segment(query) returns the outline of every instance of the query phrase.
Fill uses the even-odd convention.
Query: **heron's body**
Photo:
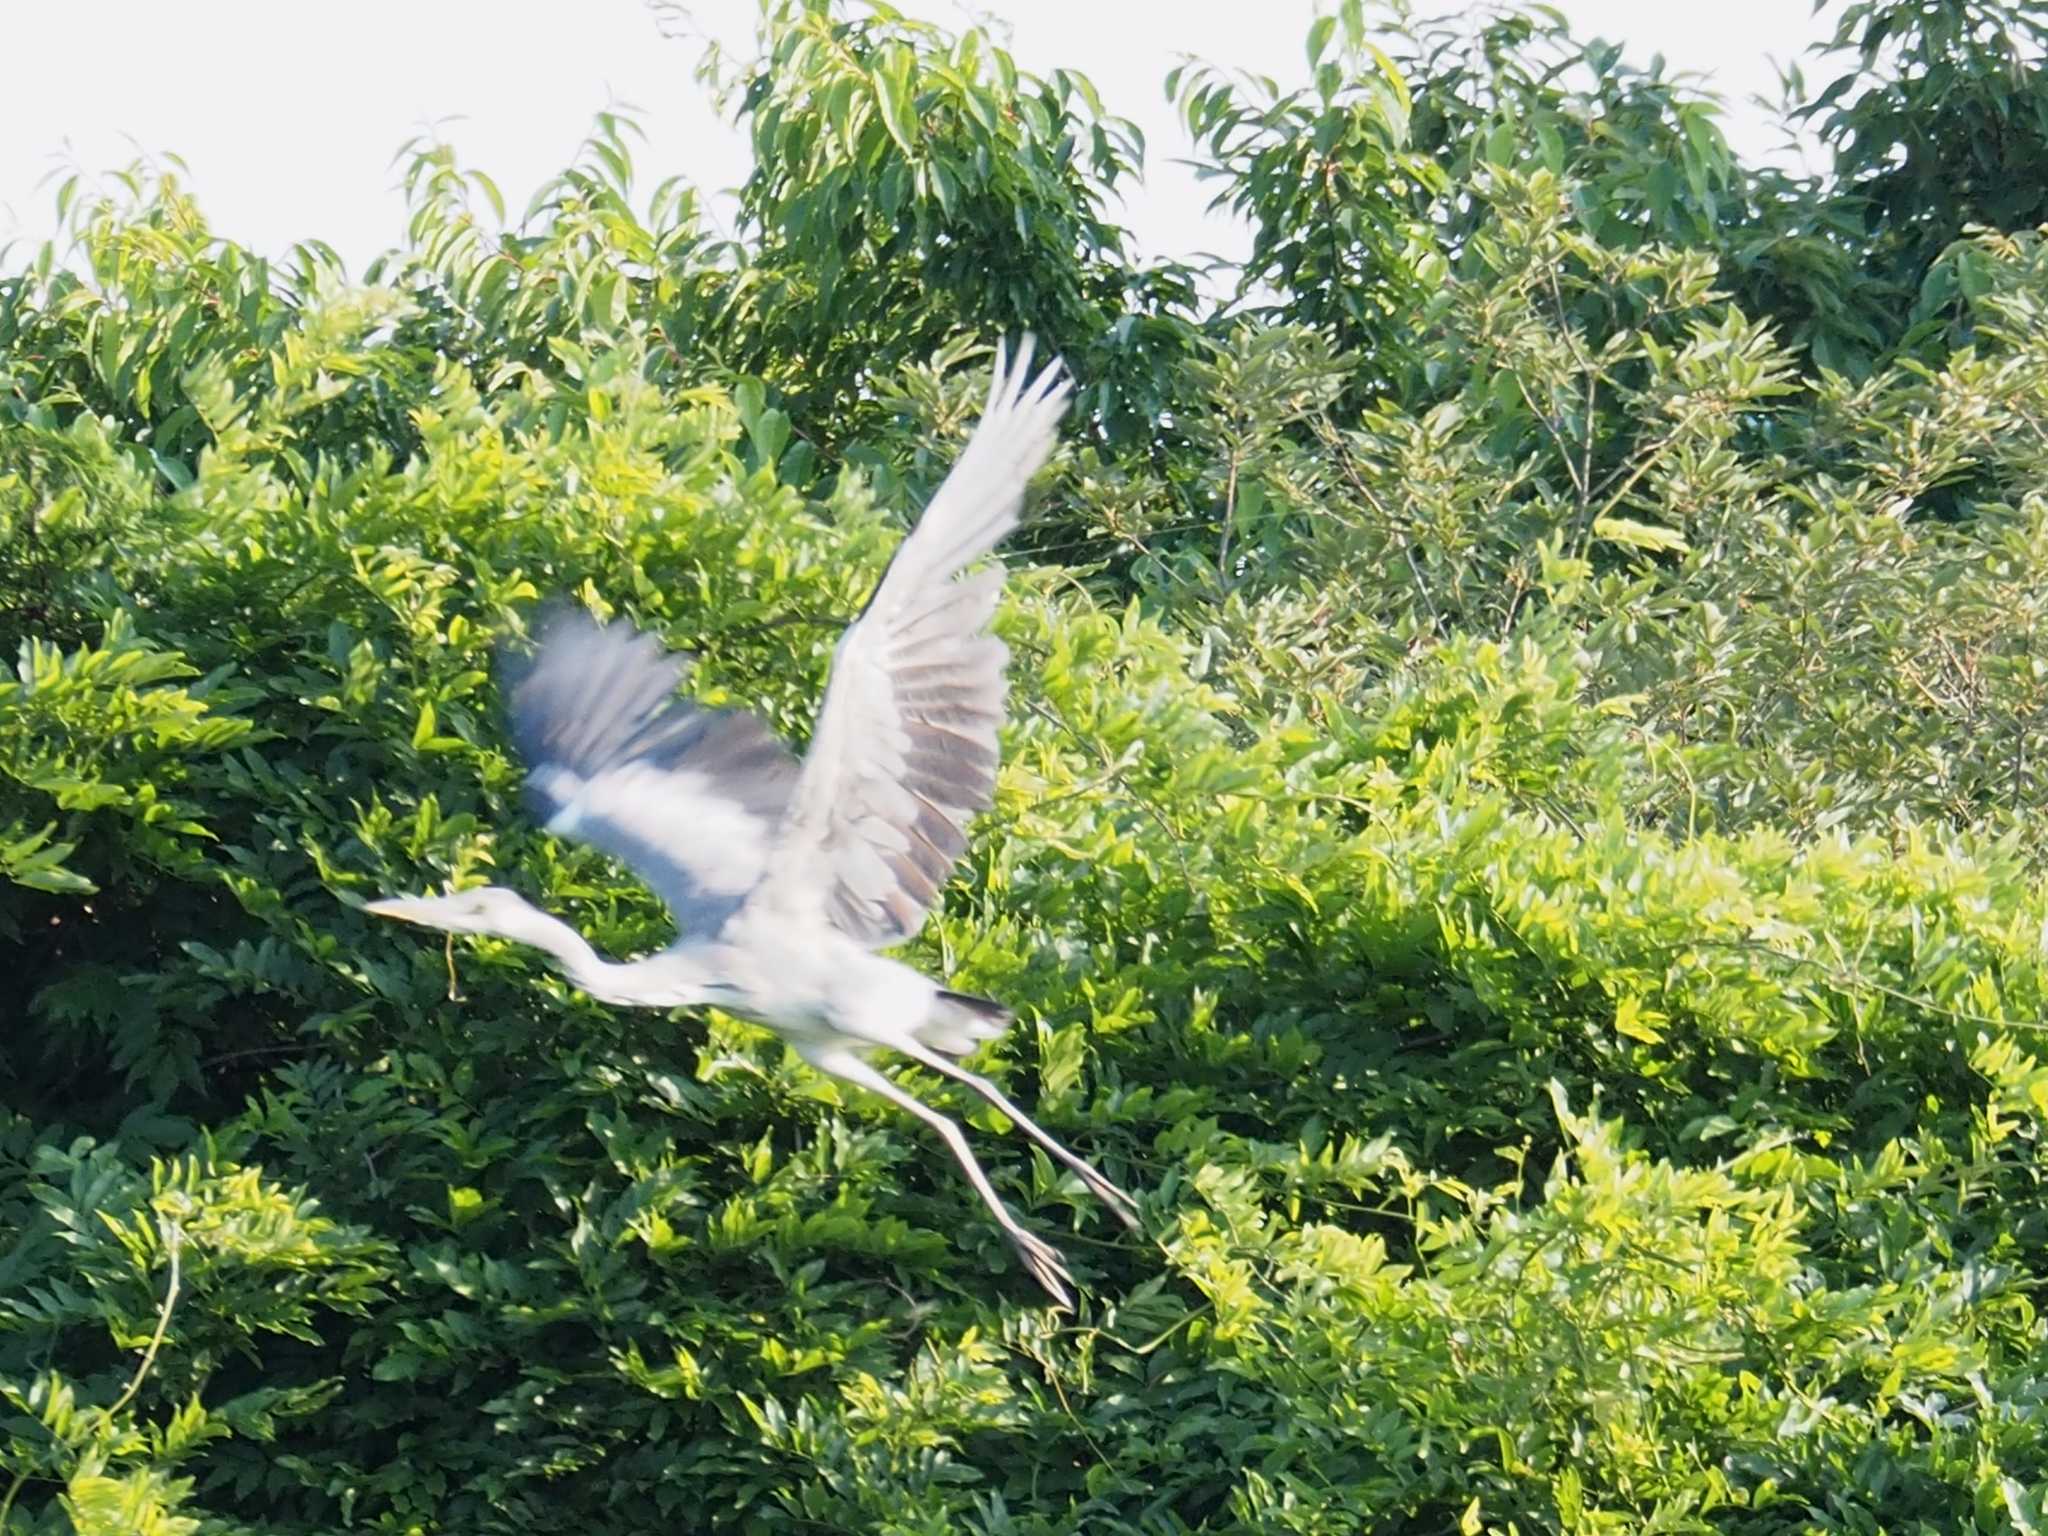
[[[657,994],[674,1006],[710,1005],[772,1028],[800,1052],[848,1039],[880,1047],[893,1046],[906,1034],[919,1039],[943,989],[921,972],[843,939],[812,945],[785,942],[772,930],[776,925],[741,915],[718,940],[680,943],[651,956],[611,968],[600,984],[617,988],[607,1002],[638,1001]],[[962,1054],[972,1046],[953,1046],[953,1053]]]
[[[874,1049],[891,1049],[972,1088],[1073,1172],[1126,1223],[1135,1225],[1135,1202],[956,1059],[1003,1031],[1009,1016],[999,1005],[949,991],[921,973],[875,952],[915,934],[965,844],[965,823],[993,797],[1006,650],[985,631],[1000,591],[1000,572],[960,575],[1016,524],[1026,481],[1049,454],[1068,393],[1056,367],[1030,380],[1028,342],[1011,368],[999,357],[987,407],[966,450],[836,650],[830,684],[802,765],[752,715],[696,709],[675,696],[684,666],[650,637],[574,615],[557,620],[510,691],[514,727],[548,831],[594,844],[634,867],[668,903],[681,929],[674,945],[641,960],[605,961],[569,926],[499,887],[371,903],[371,911],[452,931],[495,934],[547,950],[573,983],[607,1004],[660,1008],[712,1005],[772,1028],[812,1065],[888,1098],[938,1131],[1039,1282],[1064,1305],[1068,1275],[1058,1252],[1022,1227],[995,1193],[956,1124],[909,1094],[865,1060]]]
[[[592,952],[563,959],[563,973],[583,991],[603,1002],[624,1006],[668,1008],[710,1005],[770,1028],[803,1054],[842,1043],[891,1048],[906,1037],[951,1055],[963,1055],[1001,1030],[971,1036],[962,1030],[958,1008],[941,1004],[951,995],[919,971],[845,941],[813,947],[779,942],[772,933],[754,936],[743,923],[738,931],[710,941],[684,940],[645,957],[622,962],[607,962]]]

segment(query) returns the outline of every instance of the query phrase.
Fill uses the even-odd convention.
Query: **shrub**
[[[447,145],[418,146],[408,241],[354,283],[315,245],[274,266],[217,237],[170,179],[64,202],[78,247],[0,278],[0,631],[18,660],[0,689],[0,946],[10,970],[0,1088],[0,1532],[841,1530],[2027,1532],[2048,1519],[2034,1290],[2046,1273],[2040,780],[2044,246],[2024,229],[1982,230],[1932,256],[1921,316],[1883,336],[1785,297],[1851,196],[1878,211],[1828,271],[1893,270],[1910,241],[1853,156],[1836,184],[1775,190],[1727,157],[1705,105],[1532,14],[1489,19],[1478,55],[1346,5],[1316,26],[1304,92],[1184,75],[1182,99],[1231,200],[1261,223],[1244,302],[1202,308],[1175,271],[1130,272],[1104,200],[1138,150],[1075,75],[1028,80],[981,37],[818,4],[772,6],[735,102],[761,152],[740,242],[707,241],[683,186],[635,204],[626,124],[612,117],[515,230]],[[1144,1199],[1145,1234],[1123,1236],[1054,1164],[989,1137],[992,1176],[1075,1260],[1081,1310],[1051,1314],[938,1150],[884,1107],[803,1069],[770,1034],[716,1011],[614,1014],[495,940],[434,945],[359,912],[367,897],[490,878],[514,884],[616,954],[666,942],[652,895],[523,813],[492,663],[548,593],[628,616],[699,656],[687,686],[802,737],[835,640],[972,422],[990,330],[1043,316],[1086,387],[998,619],[1017,661],[999,800],[911,959],[1018,1010],[983,1066]],[[1331,244],[1324,156],[1364,201]],[[1677,151],[1686,174],[1661,197],[1640,158]],[[1526,109],[1548,132],[1476,132]],[[1591,102],[1637,137],[1593,134]]]

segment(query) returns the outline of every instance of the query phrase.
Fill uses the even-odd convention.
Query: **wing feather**
[[[1071,389],[1056,362],[1032,377],[1028,337],[1011,362],[999,351],[985,411],[964,451],[915,528],[899,547],[863,615],[843,635],[835,652],[828,689],[758,900],[782,913],[819,910],[846,934],[877,948],[915,934],[967,844],[965,825],[993,799],[1005,702],[1007,649],[985,631],[999,600],[1004,575],[998,569],[960,578],[962,568],[987,554],[1018,522],[1027,482],[1050,455]]]
[[[633,868],[665,902],[682,930],[706,936],[721,927],[765,873],[797,774],[797,765],[780,738],[750,713],[701,709],[675,693],[689,662],[623,621],[601,626],[579,608],[560,612],[543,626],[538,651],[507,680],[514,739],[528,767],[527,788],[547,829],[598,848]]]

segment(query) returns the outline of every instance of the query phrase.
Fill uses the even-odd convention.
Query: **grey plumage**
[[[1015,432],[978,429],[913,533],[899,548],[865,610],[835,649],[831,681],[785,827],[786,859],[765,879],[760,899],[796,913],[818,910],[846,934],[874,948],[914,935],[966,843],[965,824],[994,797],[1008,649],[985,631],[1001,593],[1000,569],[956,580],[963,567],[989,551],[1018,521],[1028,478],[1049,453],[1065,392],[1028,379],[1029,340],[1011,370],[998,369],[983,423],[1017,421]]]
[[[508,666],[506,687],[514,742],[529,767],[527,790],[546,829],[594,845],[634,869],[662,897],[683,933],[706,934],[718,931],[764,874],[799,768],[782,740],[747,712],[702,709],[675,695],[689,663],[623,622],[600,625],[581,609],[562,609],[542,626],[534,658]]]

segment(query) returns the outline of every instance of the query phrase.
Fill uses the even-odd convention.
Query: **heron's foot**
[[[1014,1226],[1005,1229],[1028,1270],[1061,1310],[1072,1311],[1074,1304],[1069,1286],[1073,1285],[1073,1278],[1060,1251],[1020,1226]]]
[[[1142,1230],[1137,1200],[1090,1166],[1082,1176],[1087,1187],[1130,1231]]]

